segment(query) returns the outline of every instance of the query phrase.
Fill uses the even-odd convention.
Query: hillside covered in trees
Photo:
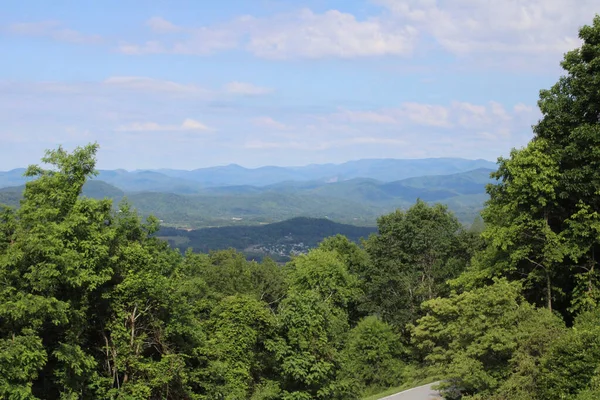
[[[181,189],[177,184],[177,179],[157,173],[105,171],[98,176],[111,178],[107,182],[96,179],[89,179],[83,187],[83,194],[95,199],[111,198],[115,206],[125,196],[142,216],[154,215],[161,220],[163,225],[188,229],[193,228],[250,225],[278,222],[297,217],[326,218],[341,223],[374,227],[378,216],[393,211],[398,208],[407,208],[419,198],[430,203],[440,202],[448,205],[463,223],[470,224],[478,214],[487,198],[484,186],[491,181],[489,176],[491,169],[481,168],[452,174],[415,176],[417,166],[423,166],[422,174],[431,171],[441,172],[441,167],[446,167],[448,171],[487,163],[482,161],[456,160],[442,160],[389,160],[382,165],[404,165],[408,171],[393,169],[386,175],[378,168],[353,170],[353,174],[364,173],[368,176],[387,177],[407,175],[411,177],[402,180],[380,181],[370,178],[351,178],[332,182],[327,179],[307,181],[285,181],[262,186],[236,185]],[[13,172],[0,173],[0,202],[17,207],[25,186],[13,186],[1,187],[3,181],[9,184],[18,181]],[[217,182],[231,182],[222,178]],[[210,170],[219,176],[218,171]]]
[[[154,216],[144,220],[124,201],[115,209],[110,201],[81,196],[83,185],[94,173],[97,145],[89,145],[69,153],[62,148],[48,151],[43,161],[51,167],[30,166],[25,173],[33,179],[27,183],[19,209],[1,208],[0,219],[0,397],[10,399],[358,399],[389,387],[425,380],[441,380],[441,391],[447,399],[528,400],[588,400],[600,398],[600,276],[598,266],[600,235],[600,15],[580,29],[581,47],[566,54],[562,66],[566,73],[552,88],[540,91],[541,118],[528,145],[501,159],[486,192],[491,196],[483,212],[485,229],[481,235],[466,231],[446,206],[418,201],[405,211],[398,210],[377,218],[377,231],[359,245],[340,234],[326,239],[308,253],[296,257],[282,267],[268,259],[253,263],[234,250],[183,254],[156,237],[160,225]]]
[[[363,238],[367,238],[372,233],[377,232],[375,228],[341,224],[325,219],[299,217],[276,223],[258,226],[249,226],[206,228],[195,230],[185,230],[173,228],[161,228],[157,237],[168,241],[171,247],[184,251],[190,248],[194,251],[201,252],[207,252],[232,248],[243,253],[253,259],[260,259],[267,256],[277,260],[289,261],[289,255],[305,253],[310,249],[317,247],[322,240],[330,236],[343,235],[351,241],[357,243]]]

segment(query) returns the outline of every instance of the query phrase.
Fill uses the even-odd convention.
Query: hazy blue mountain
[[[96,198],[110,197],[118,203],[124,196],[144,215],[154,214],[167,225],[193,228],[210,226],[247,225],[275,222],[297,217],[327,218],[340,222],[363,225],[374,225],[377,217],[399,208],[409,207],[419,198],[425,201],[447,204],[463,222],[470,223],[487,198],[484,186],[491,181],[489,177],[491,169],[480,168],[470,171],[446,175],[420,176],[389,182],[367,178],[355,178],[328,183],[319,180],[301,181],[288,181],[265,186],[240,185],[200,188],[199,184],[179,178],[171,178],[161,173],[140,171],[136,174],[120,170],[101,172],[101,177],[117,183],[112,184],[96,179],[89,181],[84,188],[84,195]],[[0,202],[17,206],[23,186],[0,189]],[[118,184],[139,189],[153,185],[153,190],[143,191],[125,191],[119,188]]]
[[[384,182],[367,178],[358,178],[328,183],[320,181],[288,181],[262,187],[245,185],[216,187],[204,189],[198,194],[226,195],[274,192],[274,193],[299,194],[338,198],[363,203],[379,204],[392,202],[396,204],[406,202],[413,203],[417,197],[427,201],[441,201],[456,196],[484,194],[486,184],[492,181],[489,176],[493,170],[482,168],[471,171],[454,174],[415,177],[391,182]]]
[[[295,190],[291,182],[303,182],[309,185],[299,184],[299,188],[317,187],[322,183],[340,182],[358,178],[371,179],[383,182],[393,182],[413,177],[459,173],[465,172],[480,168],[495,168],[495,164],[485,160],[470,160],[454,158],[433,158],[429,159],[367,159],[347,162],[342,164],[315,164],[299,167],[279,167],[269,166],[251,169],[234,164],[223,166],[197,169],[191,171],[167,169],[126,171],[121,169],[115,170],[99,170],[99,176],[94,179],[106,182],[126,192],[166,192],[180,194],[194,194],[205,192],[208,187],[243,186],[250,191],[255,191],[247,186],[264,187],[282,184],[282,186],[269,188],[275,190]],[[0,172],[0,188],[25,184],[26,180],[22,175],[25,169]],[[231,190],[236,192],[241,188]]]
[[[101,180],[117,187],[127,192],[140,192],[144,191],[163,192],[169,192],[183,194],[191,194],[199,192],[202,186],[197,182],[170,176],[154,171],[134,171],[130,172],[123,170],[100,170],[98,176],[93,180]]]
[[[269,166],[252,169],[245,168],[235,164],[225,166],[196,169],[192,171],[174,170],[158,170],[158,172],[173,177],[196,181],[205,186],[243,185],[260,186],[265,186],[287,181],[315,181],[328,182],[346,180],[356,178],[368,178],[388,182],[419,176],[459,173],[481,168],[496,169],[496,163],[485,160],[471,160],[456,158],[432,158],[428,159],[367,159],[352,161],[340,164],[315,164],[299,167],[277,167]]]
[[[0,171],[0,188],[9,187],[13,187],[22,185],[32,178],[27,178],[23,176],[24,172],[25,172],[25,168],[18,168],[8,171]]]
[[[123,191],[105,182],[96,180],[91,180],[86,182],[82,190],[82,195],[88,197],[98,199],[110,198],[117,204],[125,195]],[[25,185],[18,186],[15,186],[0,188],[0,204],[8,205],[14,207],[19,206],[19,201],[21,200]]]
[[[124,191],[106,182],[98,180],[90,180],[85,183],[82,190],[82,194],[87,197],[98,199],[109,198],[113,199],[116,202],[120,201],[125,195]]]

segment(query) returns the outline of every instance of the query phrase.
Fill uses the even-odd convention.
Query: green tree
[[[527,355],[534,356],[536,343],[529,343],[530,338],[544,332],[548,329],[553,331],[559,322],[550,312],[540,317],[537,310],[522,297],[520,284],[501,279],[492,285],[459,294],[454,293],[447,298],[439,298],[427,301],[423,305],[427,314],[420,319],[412,331],[413,344],[432,374],[444,379],[447,398],[452,399],[467,395],[475,395],[486,398],[496,394],[498,390],[511,375],[513,368],[525,368],[526,362],[518,357],[520,348],[520,357],[530,359]]]
[[[500,182],[489,187],[490,201],[484,213],[486,221],[486,237],[501,253],[497,264],[485,266],[494,274],[524,280],[528,299],[556,309],[570,318],[573,313],[595,307],[600,296],[597,257],[600,243],[597,211],[600,207],[600,178],[597,173],[600,166],[600,16],[595,16],[592,25],[582,27],[579,31],[582,47],[566,53],[561,64],[566,73],[552,88],[540,92],[539,107],[543,117],[533,129],[535,137],[524,150],[512,151],[510,159],[500,159],[498,172],[494,175]]]
[[[181,277],[181,256],[153,236],[158,227],[157,220],[150,218],[146,224],[123,202],[116,213],[109,200],[96,200],[80,197],[85,180],[93,175],[97,145],[89,145],[69,153],[61,148],[47,152],[43,160],[51,169],[30,166],[25,174],[36,179],[27,183],[20,208],[15,212],[3,210],[0,219],[0,398],[43,399],[184,397],[189,394],[186,363],[191,359],[184,353],[201,341],[195,315],[197,308],[188,301],[198,301],[192,294],[202,296],[185,285],[186,277]]]
[[[542,359],[540,383],[538,392],[540,399],[556,400],[563,399],[575,399],[578,394],[586,389],[597,392],[598,372],[600,368],[600,312],[596,310],[581,314],[576,318],[573,328],[568,330],[565,334],[559,336],[553,341]]]
[[[206,399],[239,399],[250,398],[254,392],[259,391],[265,392],[265,382],[261,378],[273,375],[274,360],[272,354],[264,348],[265,343],[272,340],[275,332],[275,318],[265,303],[247,295],[237,295],[224,298],[214,310],[206,328],[208,338],[204,346],[197,350],[207,362],[205,367],[194,372],[204,389]],[[271,382],[271,391],[276,389]]]
[[[281,302],[278,314],[278,337],[268,343],[268,347],[276,355],[284,400],[299,399],[331,399],[335,392],[335,378],[338,367],[338,354],[342,345],[341,338],[348,329],[347,315],[324,300],[318,292],[314,290],[292,291],[285,300]]]
[[[336,390],[335,379],[339,364],[339,352],[343,345],[344,334],[349,330],[348,317],[348,306],[359,295],[357,278],[349,273],[338,252],[315,249],[306,254],[295,258],[288,265],[288,273],[289,289],[287,297],[280,303],[278,314],[279,337],[270,343],[269,347],[276,355],[279,365],[279,373],[284,399],[327,399],[335,396]]]
[[[111,218],[111,204],[107,201],[94,201],[78,198],[85,180],[94,173],[94,156],[98,146],[92,145],[76,149],[71,155],[61,148],[46,153],[43,161],[54,168],[47,171],[37,166],[29,166],[25,175],[38,178],[27,183],[20,209],[15,214],[4,212],[2,220],[3,243],[0,255],[0,279],[3,283],[0,292],[0,336],[4,353],[12,355],[10,361],[14,365],[2,375],[3,397],[32,398],[39,395],[48,398],[70,398],[83,395],[88,392],[86,384],[95,371],[96,362],[87,343],[95,333],[89,328],[87,310],[96,298],[95,294],[111,277],[108,243],[113,234],[104,223]]]
[[[299,256],[289,263],[289,269],[288,275],[290,290],[300,292],[312,290],[318,293],[324,301],[342,309],[347,310],[348,304],[360,295],[357,278],[347,270],[346,266],[337,252],[327,251],[319,249],[313,249],[308,254]]]
[[[371,263],[363,274],[365,295],[363,307],[370,312],[376,314],[402,330],[407,323],[413,322],[421,315],[419,306],[423,301],[447,294],[449,290],[446,281],[459,275],[467,264],[473,250],[469,247],[472,242],[455,216],[439,203],[431,207],[422,201],[418,202],[405,212],[399,211],[378,218],[379,233],[370,237],[364,242],[365,248],[370,257]]]
[[[356,325],[360,320],[368,314],[362,305],[366,299],[364,298],[366,287],[365,288],[366,276],[370,267],[370,261],[367,252],[357,244],[351,241],[346,236],[338,235],[326,238],[319,244],[318,249],[336,252],[344,263],[347,271],[358,279],[358,283],[357,296],[349,301],[348,310],[349,318],[349,322],[352,327]]]
[[[377,393],[389,387],[401,385],[402,381],[405,363],[402,359],[405,355],[405,350],[401,343],[400,337],[396,334],[391,326],[374,316],[369,316],[360,321],[349,333],[347,341],[340,355],[340,370],[338,376],[338,380],[342,381],[341,388],[349,391],[344,394],[344,398],[349,398],[363,394]]]
[[[524,150],[513,150],[509,159],[500,158],[498,171],[491,175],[499,180],[498,184],[488,186],[489,200],[483,214],[488,227],[482,235],[490,244],[505,253],[508,262],[503,271],[505,275],[524,280],[526,288],[532,291],[532,299],[539,301],[543,298],[547,308],[552,309],[554,280],[558,277],[564,277],[562,263],[568,251],[569,245],[559,233],[554,231],[550,224],[556,213],[556,191],[559,177],[558,162],[549,144],[543,138],[531,142]]]

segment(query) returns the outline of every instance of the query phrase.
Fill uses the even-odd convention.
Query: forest
[[[143,218],[124,200],[115,208],[109,199],[99,200],[80,195],[85,182],[95,175],[97,143],[68,152],[61,147],[48,151],[41,161],[49,167],[32,165],[24,172],[29,178],[19,208],[3,207],[0,214],[0,397],[8,399],[360,399],[388,388],[438,381],[446,399],[539,400],[588,400],[600,398],[600,278],[597,262],[600,243],[600,15],[580,29],[581,47],[567,53],[561,64],[566,74],[549,89],[541,90],[538,104],[542,115],[527,146],[500,159],[487,190],[489,198],[482,213],[484,232],[467,231],[446,206],[418,201],[409,208],[378,217],[377,231],[358,244],[339,234],[325,239],[314,249],[280,266],[268,258],[257,263],[232,249],[201,254],[174,249],[157,237],[160,222],[154,217]]]
[[[183,251],[190,248],[194,251],[207,253],[213,250],[235,249],[245,254],[248,259],[262,259],[265,255],[277,261],[290,261],[290,254],[304,253],[308,250],[318,246],[321,241],[325,238],[339,234],[344,236],[356,244],[377,230],[373,227],[364,227],[342,224],[326,219],[297,217],[292,219],[276,223],[257,226],[246,226],[206,228],[195,230],[185,230],[173,228],[161,228],[157,234],[161,238],[168,241],[171,247],[178,248]]]

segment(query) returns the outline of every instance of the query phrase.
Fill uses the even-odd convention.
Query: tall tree
[[[21,206],[16,212],[4,211],[0,214],[0,376],[0,398],[41,399],[113,398],[120,396],[128,398],[181,397],[188,393],[185,364],[189,358],[182,357],[182,349],[190,351],[200,340],[194,314],[196,310],[185,302],[197,300],[177,281],[182,257],[153,236],[158,227],[156,219],[150,218],[146,224],[123,203],[115,213],[110,200],[94,200],[80,196],[85,180],[94,175],[96,145],[89,145],[69,153],[62,148],[47,152],[43,160],[50,168],[30,166],[25,174],[36,179],[27,183]]]
[[[600,16],[595,16],[592,26],[583,26],[578,33],[583,46],[565,54],[561,64],[566,73],[551,89],[540,91],[539,107],[543,117],[534,128],[534,138],[525,149],[512,151],[510,159],[499,159],[499,170],[493,175],[499,182],[489,187],[490,200],[484,214],[486,222],[486,236],[494,247],[504,254],[492,271],[518,279],[524,278],[529,287],[529,298],[550,308],[555,301],[557,310],[564,314],[595,306],[599,297],[597,258],[600,250],[599,224],[600,194],[600,177],[597,172],[600,168]]]
[[[449,293],[446,280],[456,277],[465,267],[472,254],[467,237],[472,234],[466,233],[456,218],[446,207],[439,204],[431,206],[420,200],[405,212],[400,210],[378,218],[379,232],[364,242],[365,248],[370,257],[371,263],[363,274],[365,295],[364,309],[381,316],[384,320],[393,324],[402,329],[408,323],[414,322],[420,314],[420,305],[423,301]]]
[[[544,298],[548,308],[552,310],[552,297],[553,282],[560,273],[561,264],[568,250],[568,245],[558,232],[553,231],[550,222],[556,215],[557,206],[556,202],[557,198],[556,191],[559,177],[558,164],[556,157],[547,141],[539,139],[530,143],[528,147],[522,150],[513,150],[509,159],[499,158],[499,169],[491,175],[500,182],[487,188],[490,198],[483,213],[488,229],[483,233],[483,237],[489,240],[490,244],[506,252],[509,263],[505,273],[526,281],[526,285],[534,291],[534,300]]]

